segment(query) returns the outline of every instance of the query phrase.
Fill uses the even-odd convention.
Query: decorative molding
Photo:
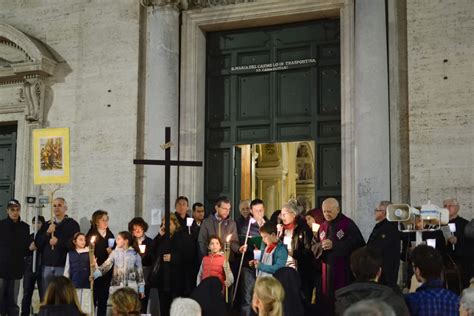
[[[194,0],[140,0],[140,4],[144,7],[150,7],[154,9],[154,8],[159,7],[164,7],[168,6],[169,7],[173,7],[179,9],[187,9],[188,7],[188,2]]]
[[[1,113],[12,111],[18,112],[18,108],[22,108],[25,115],[25,120],[30,123],[37,122],[41,124],[43,120],[45,93],[47,83],[46,78],[54,75],[55,68],[58,63],[46,45],[30,36],[18,30],[11,25],[0,23],[0,65],[0,86],[11,86],[20,88],[18,102],[14,107],[6,107],[2,106]]]
[[[42,121],[43,115],[44,104],[45,86],[44,79],[40,77],[25,80],[23,87],[23,93],[25,98],[27,102],[27,107],[25,113],[25,119],[30,122],[37,121]]]
[[[341,114],[342,134],[341,138],[342,166],[342,205],[346,214],[350,216],[352,212],[356,212],[355,186],[353,101],[354,31],[354,0],[296,0],[284,1],[258,0],[260,1],[234,5],[230,8],[225,6],[218,6],[193,10],[188,10],[183,12],[181,44],[181,84],[180,151],[180,159],[193,160],[204,160],[205,89],[206,32],[273,25],[306,21],[334,17],[340,17],[341,29]],[[204,190],[202,186],[194,184],[201,182],[204,176],[203,169],[180,173],[179,186],[179,192],[185,192],[194,200],[204,200]]]

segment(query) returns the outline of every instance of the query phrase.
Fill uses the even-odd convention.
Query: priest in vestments
[[[350,267],[350,257],[353,251],[365,245],[364,239],[359,229],[351,219],[340,213],[340,209],[338,201],[333,198],[329,198],[324,201],[322,205],[325,221],[321,226],[318,232],[313,239],[312,248],[316,257],[321,259],[322,263],[322,298],[316,301],[322,301],[330,305],[334,304],[335,291],[347,285],[352,282],[353,276]]]

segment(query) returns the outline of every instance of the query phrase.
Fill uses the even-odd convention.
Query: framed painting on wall
[[[69,128],[50,128],[46,129],[37,129],[33,130],[34,182],[35,185],[48,184],[65,184],[70,182],[69,145]]]

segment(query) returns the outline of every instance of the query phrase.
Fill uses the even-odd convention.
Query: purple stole
[[[322,261],[322,295],[333,298],[336,290],[349,284],[348,283],[346,272],[346,268],[350,265],[349,258],[332,256],[330,264],[326,262]],[[331,232],[333,245],[344,238],[347,233],[347,229],[350,223],[347,217],[340,213],[338,221],[335,225],[335,232]],[[326,221],[321,226],[319,232],[319,240],[322,241],[329,238],[329,231],[330,223]]]

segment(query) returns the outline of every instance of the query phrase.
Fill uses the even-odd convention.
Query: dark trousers
[[[112,269],[102,277],[99,278],[94,281],[94,289],[93,293],[95,306],[97,307],[97,316],[107,316],[107,303],[109,296],[109,292],[112,275]]]
[[[169,291],[165,291],[159,290],[159,294],[160,312],[160,316],[169,316],[170,314],[170,309],[172,301],[174,298]]]
[[[35,284],[37,284],[39,295],[40,301],[43,296],[42,280],[40,267],[39,266],[34,274],[32,270],[31,264],[27,262],[27,267],[23,279],[23,296],[21,304],[21,315],[26,316],[30,315],[32,298],[35,287]]]
[[[20,311],[19,307],[17,303],[20,284],[20,280],[14,280],[0,279],[0,314],[10,316],[18,316]]]
[[[240,316],[247,316],[256,315],[253,311],[251,306],[252,302],[253,289],[256,281],[256,273],[255,269],[252,269],[248,267],[243,267],[241,271],[241,288],[240,286],[241,292],[241,311]]]

